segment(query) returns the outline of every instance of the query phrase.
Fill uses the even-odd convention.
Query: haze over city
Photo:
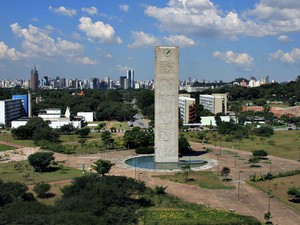
[[[233,80],[237,77],[249,78],[254,75],[258,78],[269,76],[271,80],[283,81],[294,80],[299,75],[300,61],[299,33],[300,29],[300,2],[293,0],[256,0],[240,1],[236,0],[228,1],[212,0],[126,1],[115,0],[110,1],[32,0],[23,1],[11,0],[2,0],[0,4],[0,79],[11,78],[29,79],[31,70],[35,64],[40,75],[53,77],[58,76],[70,78],[87,79],[91,77],[103,77],[108,76],[112,79],[117,79],[129,69],[134,69],[136,78],[149,80],[154,78],[154,47],[159,45],[174,46],[180,46],[180,79],[186,79],[192,77],[196,79],[219,80]]]

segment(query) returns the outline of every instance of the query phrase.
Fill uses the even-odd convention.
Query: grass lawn
[[[257,225],[261,223],[258,220],[250,216],[245,216],[230,212],[229,211],[219,210],[200,205],[185,202],[173,196],[162,194],[146,193],[145,196],[141,196],[146,200],[150,201],[152,206],[147,208],[143,208],[141,212],[143,216],[142,216],[140,224],[155,225],[155,224],[166,225],[172,224],[179,225],[189,225],[204,224],[208,225],[223,224],[249,224]]]
[[[14,150],[15,148],[14,147],[1,144],[0,145],[0,152],[3,151],[10,150]]]
[[[34,146],[33,141],[31,140],[15,140],[12,136],[10,132],[4,132],[0,133],[0,141],[8,142],[21,145],[29,147]]]
[[[270,181],[270,185],[271,195],[280,200],[284,202],[294,208],[300,211],[300,203],[296,203],[292,201],[291,200],[291,199],[287,194],[288,189],[291,187],[300,185],[300,174],[292,176],[277,178],[273,179]],[[262,182],[249,182],[249,183],[257,188],[262,190],[267,193],[268,193],[268,191],[269,181],[264,181]],[[271,200],[271,209],[272,207],[272,198]]]
[[[300,149],[300,132],[297,130],[287,130],[285,131],[276,131],[275,134],[268,138],[255,136],[250,136],[252,137],[246,139],[242,139],[240,143],[238,140],[234,140],[231,142],[225,142],[225,138],[223,135],[220,139],[216,131],[209,134],[209,144],[212,144],[218,146],[221,144],[222,147],[226,147],[230,148],[243,150],[248,151],[252,151],[262,149],[267,151],[270,155],[288,159],[297,160],[299,159]]]
[[[162,175],[158,176],[162,179],[165,179],[176,182],[193,185],[197,185],[202,188],[211,189],[232,189],[236,188],[234,186],[230,186],[230,182],[222,182],[214,173],[207,171],[199,171],[195,172],[189,172],[188,177],[188,181],[185,181],[187,177],[185,173],[177,173],[173,175]]]
[[[19,182],[27,184],[25,185],[30,185],[44,181],[45,182],[50,182],[69,179],[82,175],[80,170],[78,170],[64,166],[52,166],[51,172],[34,172],[33,168],[29,165],[28,161],[19,161],[21,162],[0,163],[0,175],[1,179],[5,182],[13,181],[14,182],[18,181]]]

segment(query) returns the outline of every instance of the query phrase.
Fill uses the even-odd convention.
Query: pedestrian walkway
[[[213,146],[203,145],[199,143],[192,143],[192,148],[196,150],[203,151],[203,147],[212,149],[212,152],[206,153],[204,156],[217,160],[219,164],[210,170],[218,174],[220,169],[227,165],[231,170],[230,177],[237,182],[231,182],[237,189],[225,190],[213,190],[200,188],[194,185],[182,184],[161,179],[154,175],[168,173],[166,172],[158,172],[140,171],[135,168],[125,168],[117,163],[123,159],[136,154],[132,150],[109,152],[87,155],[68,155],[55,153],[55,157],[57,161],[65,161],[66,165],[79,169],[83,169],[83,164],[86,168],[98,159],[106,159],[111,161],[116,164],[112,169],[110,175],[118,175],[130,177],[144,181],[148,186],[153,187],[160,185],[167,187],[166,192],[173,195],[190,202],[206,205],[210,207],[224,210],[233,211],[239,214],[254,216],[261,221],[264,221],[264,214],[268,209],[268,204],[269,198],[267,194],[247,184],[245,181],[249,176],[255,172],[255,168],[249,168],[249,164],[245,164],[243,160],[238,160],[226,151],[237,152],[240,158],[246,159],[252,153],[230,149],[221,148],[221,154],[219,156],[220,150],[219,146]],[[272,220],[274,224],[283,225],[298,225],[300,220],[300,212],[273,198],[270,201],[271,212],[273,217]],[[263,164],[259,170],[263,173],[267,173],[270,169],[274,172],[294,170],[300,168],[300,163],[296,161],[274,157],[268,157],[273,164]],[[22,151],[23,155],[19,154],[15,154],[14,161],[23,160],[27,156],[37,150],[32,148],[22,148],[15,151]],[[240,187],[238,192],[238,182],[239,174],[241,179]]]

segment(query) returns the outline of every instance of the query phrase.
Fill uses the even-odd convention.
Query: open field
[[[0,145],[0,151],[12,150],[15,149],[14,147],[1,144]]]
[[[33,168],[29,165],[28,161],[18,161],[20,162],[0,163],[0,176],[3,181],[7,182],[11,181],[16,182],[16,181],[30,185],[44,181],[45,182],[50,182],[69,179],[82,175],[81,171],[71,168],[64,166],[52,166],[50,172],[34,172]]]
[[[262,149],[267,151],[271,155],[288,159],[296,160],[300,159],[300,132],[297,130],[288,130],[284,131],[275,131],[275,134],[268,138],[264,137],[260,137],[252,135],[250,138],[245,138],[240,141],[234,139],[230,142],[225,142],[225,136],[219,136],[216,131],[208,133],[208,143],[213,145],[236,149],[240,150],[251,151]],[[186,136],[190,137],[189,140],[197,141],[197,133],[192,133]]]
[[[273,196],[281,201],[285,202],[285,203],[294,208],[300,211],[300,203],[296,203],[290,200],[292,199],[287,195],[288,188],[295,186],[300,186],[300,174],[298,175],[291,176],[287,177],[284,177],[273,179],[269,181],[255,182],[250,182],[248,183],[252,185],[259,189],[263,190],[264,192],[268,193],[268,189],[270,184],[270,190],[271,196]]]
[[[31,140],[15,140],[12,136],[10,132],[3,132],[1,133],[0,134],[0,141],[8,142],[11,143],[25,146],[30,147],[34,146],[33,141]]]
[[[232,189],[236,188],[234,186],[230,186],[230,182],[223,182],[213,173],[209,171],[199,171],[197,172],[189,172],[188,175],[188,181],[185,181],[187,177],[185,173],[177,173],[173,175],[160,175],[159,177],[162,179],[167,179],[171,181],[187,184],[192,185],[197,185],[202,188],[211,189]]]

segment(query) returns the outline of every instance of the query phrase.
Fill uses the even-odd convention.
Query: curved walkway
[[[227,166],[231,169],[230,178],[233,179],[232,185],[238,186],[238,182],[239,174],[241,179],[239,197],[238,194],[238,188],[231,190],[212,190],[199,188],[199,186],[182,184],[161,179],[152,175],[163,174],[168,172],[159,172],[141,171],[135,168],[127,168],[123,166],[119,166],[118,162],[123,159],[135,155],[134,151],[129,150],[112,152],[106,152],[89,155],[67,155],[56,153],[55,156],[58,161],[65,161],[66,165],[82,170],[83,164],[87,169],[90,164],[99,159],[107,159],[117,164],[112,167],[110,174],[126,176],[142,180],[149,186],[152,187],[159,185],[167,186],[166,192],[193,203],[202,204],[206,205],[210,207],[233,211],[240,214],[249,215],[253,216],[264,222],[264,214],[268,208],[268,201],[269,199],[267,194],[251,186],[243,181],[255,172],[256,168],[249,168],[249,165],[245,164],[243,160],[239,160],[223,148],[221,150],[221,155],[218,155],[221,149],[217,146],[208,146],[197,143],[191,143],[193,149],[202,151],[204,146],[213,149],[211,152],[204,155],[215,160],[220,163],[210,170],[218,173],[222,167]],[[300,216],[299,212],[284,204],[274,198],[272,198],[270,203],[273,223],[280,225],[295,225],[299,224]],[[266,173],[271,169],[276,172],[282,171],[286,171],[300,168],[300,163],[296,161],[274,157],[268,157],[272,162],[272,167],[268,164],[263,164],[258,170],[262,173]],[[249,157],[251,153],[232,149],[225,149],[233,152],[237,152],[238,156],[245,159]],[[34,148],[22,148],[23,156],[16,160],[23,160]]]

